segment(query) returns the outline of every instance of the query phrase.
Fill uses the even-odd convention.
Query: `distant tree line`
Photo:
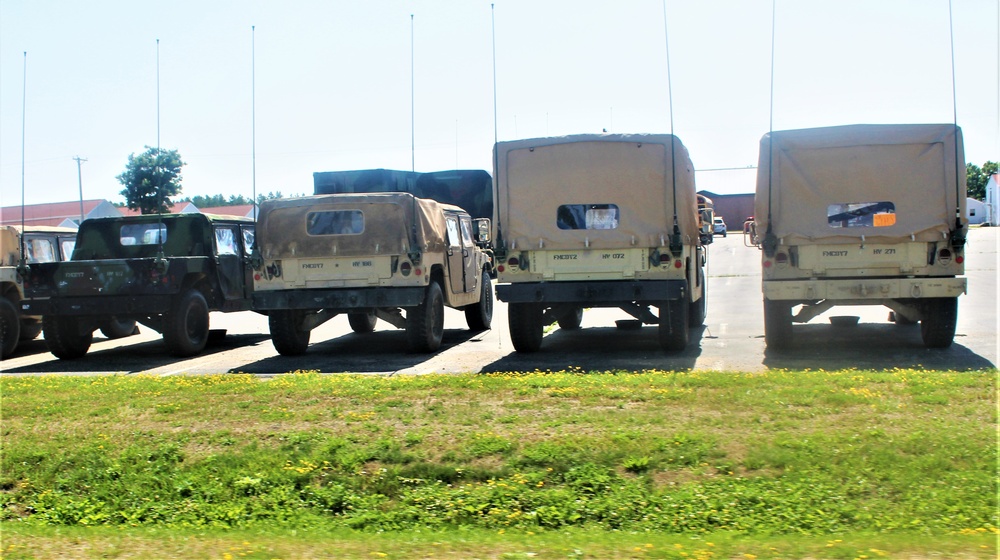
[[[997,162],[988,161],[981,167],[977,166],[971,163],[967,163],[967,192],[969,197],[979,200],[985,200],[986,186],[991,175],[998,173],[998,167],[1000,167]]]
[[[199,208],[204,208],[230,206],[247,205],[252,204],[252,199],[241,195],[228,195],[217,194],[204,196],[198,195],[183,198],[175,201],[179,203],[188,202]],[[285,195],[280,191],[257,195],[257,203],[259,204],[266,200],[283,198]],[[302,196],[300,195],[290,195],[293,196]]]

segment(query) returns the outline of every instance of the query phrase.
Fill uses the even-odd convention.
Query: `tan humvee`
[[[273,344],[282,355],[301,354],[307,349],[311,330],[336,315],[346,313],[354,332],[371,332],[379,318],[407,331],[409,346],[414,351],[434,351],[440,346],[443,333],[444,305],[465,311],[470,329],[487,330],[492,320],[493,294],[489,273],[490,259],[477,245],[489,236],[489,219],[473,220],[463,209],[402,193],[319,195],[266,201],[261,205],[256,239],[260,260],[254,275],[253,309],[267,313]]]
[[[682,143],[671,135],[607,134],[544,138],[501,142],[496,145],[495,243],[497,252],[498,298],[508,303],[510,335],[516,351],[533,352],[541,347],[544,326],[557,321],[562,329],[578,329],[584,307],[619,307],[643,323],[659,325],[659,343],[666,351],[684,350],[689,340],[689,326],[703,325],[706,309],[704,269],[705,249],[700,236],[693,166]],[[659,317],[649,310],[658,307]]]
[[[953,341],[957,315],[957,297],[967,290],[964,268],[966,181],[961,129],[951,124],[914,124],[906,125],[858,125],[772,132],[761,140],[755,206],[755,233],[762,249],[762,277],[766,345],[779,348],[791,343],[793,322],[805,322],[837,305],[883,305],[889,307],[896,323],[920,322],[925,347],[948,347]],[[793,317],[791,309],[802,306]]]

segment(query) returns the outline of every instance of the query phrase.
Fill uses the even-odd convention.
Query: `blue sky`
[[[492,141],[578,133],[671,131],[663,0],[580,1],[500,0],[463,0],[305,1],[221,0],[168,2],[3,0],[0,8],[0,204],[20,204],[23,148],[26,203],[74,200],[78,197],[77,155],[82,158],[83,197],[122,201],[115,176],[124,169],[128,155],[156,143],[183,156],[183,195],[250,195],[254,185],[252,151],[255,144],[256,192],[310,193],[314,171],[383,167],[426,171],[459,168],[491,169]],[[674,132],[688,148],[697,169],[698,187],[721,193],[753,191],[754,170],[714,171],[756,165],[760,137],[773,125],[775,130],[859,123],[951,122],[954,116],[947,0],[776,0],[773,115],[771,105],[771,0],[666,1]],[[1000,0],[954,0],[957,118],[965,134],[967,162],[1000,161],[1000,79],[998,75]],[[496,22],[496,126],[495,130],[491,23]],[[157,38],[159,42],[159,130],[157,126]]]

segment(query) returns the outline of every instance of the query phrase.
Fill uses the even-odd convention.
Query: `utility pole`
[[[80,220],[81,224],[84,219],[83,192],[82,191],[82,173],[81,166],[82,162],[88,161],[87,159],[77,156],[73,158],[78,164],[78,175],[79,193],[80,215]]]

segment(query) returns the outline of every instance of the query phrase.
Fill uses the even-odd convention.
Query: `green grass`
[[[394,557],[564,558],[568,557],[727,558],[995,557],[997,553],[997,372],[861,371],[738,372],[581,372],[387,377],[296,373],[265,381],[242,375],[158,377],[0,377],[0,420],[3,448],[0,477],[0,552],[3,558],[49,557],[68,550],[70,556],[118,558],[172,556],[215,558]]]

